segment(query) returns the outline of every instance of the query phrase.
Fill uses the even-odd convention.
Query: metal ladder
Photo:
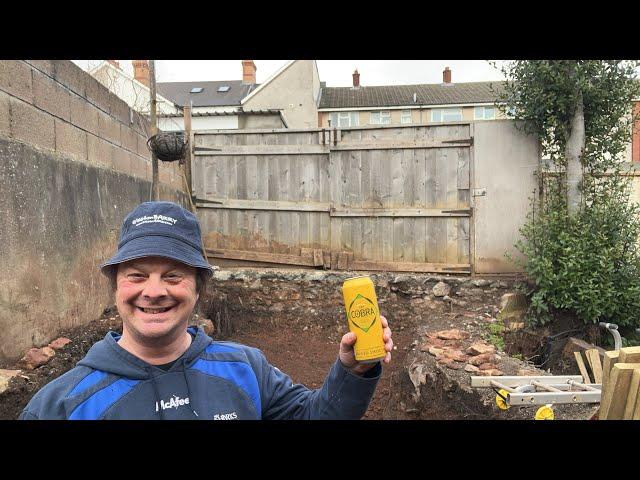
[[[569,376],[471,376],[471,386],[477,388],[492,388],[502,399],[507,407],[518,405],[523,406],[576,403],[599,403],[601,399],[602,384],[585,384],[581,375],[571,375]]]
[[[600,403],[602,393],[602,385],[597,383],[584,384],[585,379],[580,375],[563,376],[471,376],[471,387],[478,388],[491,388],[497,393],[496,402],[498,407],[505,410],[512,406],[525,406],[544,405],[548,407],[555,404]],[[601,322],[599,326],[609,331],[614,338],[615,350],[619,350],[621,346],[621,338],[616,324]]]

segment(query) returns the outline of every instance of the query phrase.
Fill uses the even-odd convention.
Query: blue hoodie
[[[379,363],[364,376],[357,376],[347,371],[338,359],[333,365],[322,387],[316,391],[299,384],[294,384],[290,378],[268,362],[260,350],[231,342],[214,341],[199,328],[190,327],[189,331],[194,337],[191,345],[181,358],[166,371],[145,362],[125,350],[116,343],[121,336],[110,331],[104,339],[93,345],[85,357],[71,370],[45,386],[33,397],[20,415],[20,419],[54,419],[85,420],[108,419],[197,419],[201,420],[262,419],[360,419],[366,411],[380,376],[382,368]]]

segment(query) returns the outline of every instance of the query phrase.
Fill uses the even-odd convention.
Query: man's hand
[[[349,332],[342,337],[340,345],[339,358],[345,368],[356,374],[361,375],[375,366],[375,363],[363,363],[359,362],[355,359],[354,346],[357,338],[354,332]],[[389,364],[391,360],[391,352],[393,348],[392,333],[387,320],[382,314],[380,317],[383,328],[383,338],[385,345],[386,355],[383,360],[384,364]]]

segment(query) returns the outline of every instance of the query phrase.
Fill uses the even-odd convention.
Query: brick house
[[[342,127],[356,126],[417,124],[437,122],[481,120],[489,120],[505,118],[495,107],[496,93],[502,87],[503,82],[484,82],[452,83],[452,70],[446,67],[443,73],[443,82],[438,84],[395,85],[381,86],[360,86],[360,75],[357,70],[353,74],[353,85],[349,87],[322,87],[319,105],[319,127],[333,126]]]

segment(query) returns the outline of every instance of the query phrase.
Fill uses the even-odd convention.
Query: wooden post
[[[155,60],[150,60],[149,63],[150,97],[150,110],[151,132],[152,136],[158,134],[157,120],[157,116],[156,112],[157,108],[156,97],[156,87],[155,64]],[[159,178],[158,159],[152,151],[152,198],[155,202],[159,200]]]
[[[599,419],[604,420],[622,420],[624,416],[629,390],[634,370],[640,368],[640,364],[626,363],[616,363],[612,369],[610,376],[609,385],[603,387],[602,397],[599,415]]]
[[[193,191],[191,171],[192,161],[192,142],[193,138],[192,131],[192,126],[191,107],[190,102],[184,105],[183,111],[184,115],[184,125],[185,137],[187,144],[186,155],[184,163],[184,172],[186,180],[186,194],[193,200],[192,189]]]

